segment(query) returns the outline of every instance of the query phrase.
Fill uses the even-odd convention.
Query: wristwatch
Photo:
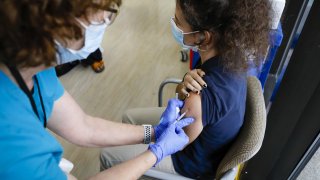
[[[141,125],[144,127],[144,138],[143,143],[145,144],[149,144],[151,141],[151,131],[152,125],[145,124]]]

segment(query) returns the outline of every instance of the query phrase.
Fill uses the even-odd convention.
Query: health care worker
[[[87,15],[83,15],[79,17],[75,17],[75,20],[79,23],[84,35],[84,37],[77,40],[71,42],[67,40],[56,39],[57,57],[57,63],[58,65],[56,69],[58,76],[66,73],[78,64],[79,59],[83,65],[91,65],[91,66],[95,72],[101,72],[104,70],[104,66],[102,54],[103,49],[101,45],[106,29],[113,23],[116,17],[119,12],[119,7],[121,4],[121,0],[111,0],[111,6],[108,11],[102,10],[92,10],[88,11]]]
[[[193,118],[185,118],[177,123],[173,123],[179,115],[176,108],[182,108],[183,102],[176,100],[171,100],[162,116],[161,123],[152,128],[150,125],[138,126],[123,124],[97,118],[86,114],[63,87],[56,76],[53,67],[56,61],[56,52],[54,39],[77,39],[82,37],[79,25],[73,18],[85,13],[87,8],[91,7],[108,10],[111,1],[67,0],[23,0],[19,1],[3,0],[0,4],[0,21],[2,25],[0,32],[0,119],[0,175],[1,179],[75,179],[75,177],[62,171],[59,165],[63,151],[61,146],[58,142],[46,129],[47,128],[74,144],[89,147],[102,147],[142,143],[150,143],[151,140],[156,139],[156,143],[149,145],[148,149],[137,157],[96,175],[91,179],[136,179],[145,171],[160,161],[166,156],[182,149],[188,143],[188,138],[182,128],[193,122]]]

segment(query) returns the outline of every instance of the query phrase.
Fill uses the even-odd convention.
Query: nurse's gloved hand
[[[160,162],[163,158],[169,155],[176,153],[176,152],[181,150],[186,146],[189,141],[188,137],[185,133],[182,128],[191,124],[194,120],[193,118],[186,118],[174,123],[170,124],[167,129],[165,129],[158,139],[158,141],[154,144],[150,144],[149,146],[149,150],[157,157],[157,161],[156,164]]]
[[[159,137],[161,136],[161,135],[169,126],[171,124],[178,118],[180,109],[181,107],[182,109],[184,102],[177,99],[171,99],[168,101],[168,105],[161,117],[160,122],[158,125],[154,126],[154,130],[155,142],[157,142]]]

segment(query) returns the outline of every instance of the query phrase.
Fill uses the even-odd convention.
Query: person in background
[[[122,3],[118,0],[113,0],[111,6],[108,10],[100,10],[96,11],[87,9],[87,16],[82,15],[75,18],[81,26],[83,31],[84,37],[80,39],[75,42],[68,42],[60,40],[57,41],[58,57],[58,65],[55,67],[58,78],[68,72],[80,63],[85,67],[90,66],[97,73],[102,72],[105,68],[104,62],[103,60],[101,43],[103,39],[106,28],[111,25],[114,21],[119,12],[119,8]]]
[[[158,164],[155,169],[196,179],[214,179],[216,171],[220,162],[237,135],[242,126],[244,118],[247,86],[246,75],[249,60],[253,61],[256,65],[260,65],[267,50],[270,19],[270,7],[269,0],[176,0],[175,16],[170,19],[173,36],[181,46],[199,52],[201,59],[201,66],[194,72],[203,76],[193,79],[189,72],[178,88],[178,92],[187,96],[182,112],[186,112],[186,117],[195,117],[195,122],[183,129],[189,137],[189,144],[181,151],[177,152]],[[131,145],[131,146],[104,148],[101,153],[101,169],[107,169],[132,157],[145,149],[145,145]],[[131,124],[142,124],[146,123],[157,124],[164,108],[138,108],[129,110],[124,114],[123,122]],[[201,91],[196,88],[201,87]]]
[[[56,45],[55,40],[68,40],[68,42],[76,42],[83,37],[82,29],[75,17],[89,14],[95,10],[108,10],[113,0],[101,0],[97,1],[85,0],[15,0],[1,0],[0,5],[0,21],[3,25],[0,29],[0,142],[0,177],[7,180],[26,179],[38,180],[53,179],[77,179],[59,166],[63,150],[58,141],[46,128],[70,142],[80,146],[89,147],[105,147],[154,142],[136,157],[124,163],[95,175],[90,179],[136,179],[148,169],[159,162],[165,157],[182,149],[188,143],[188,138],[182,128],[193,122],[193,118],[186,118],[174,124],[178,115],[177,110],[183,106],[183,102],[175,99],[169,101],[169,105],[162,117],[162,122],[156,126],[146,125],[142,126],[123,124],[87,115],[63,87],[55,73],[54,67],[56,63]]]

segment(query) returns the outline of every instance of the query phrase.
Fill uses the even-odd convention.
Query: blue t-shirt
[[[20,180],[21,179],[42,179],[56,179],[54,180],[66,179],[66,176],[62,170],[58,166],[63,151],[61,146],[55,138],[43,127],[44,115],[40,102],[37,84],[35,82],[33,96],[36,103],[41,121],[37,116],[33,110],[30,102],[26,94],[1,71],[0,72],[0,130],[0,179]],[[48,120],[51,115],[53,107],[55,101],[63,95],[64,90],[55,73],[54,68],[50,68],[41,72],[36,75],[39,81],[40,90],[43,100],[47,117]]]
[[[206,74],[204,77],[205,82],[207,83],[208,87],[202,90],[201,95],[203,129],[200,135],[189,145],[182,151],[175,153],[172,157],[175,170],[180,174],[192,178],[198,178],[205,179],[214,177],[219,164],[230,145],[237,135],[243,123],[245,110],[246,92],[247,87],[245,74],[231,73],[224,70],[219,57],[215,57],[205,61],[201,68]]]

